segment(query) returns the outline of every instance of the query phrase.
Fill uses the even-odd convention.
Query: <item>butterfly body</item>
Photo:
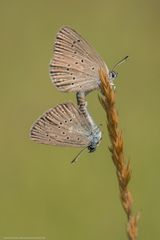
[[[100,130],[95,123],[93,119],[88,111],[87,107],[87,103],[85,99],[85,95],[86,95],[84,92],[80,91],[81,92],[77,92],[76,95],[77,100],[77,104],[79,108],[79,110],[83,115],[87,121],[90,126],[91,132],[91,137],[92,135],[90,145],[88,147],[89,152],[94,152],[101,139],[101,132]]]

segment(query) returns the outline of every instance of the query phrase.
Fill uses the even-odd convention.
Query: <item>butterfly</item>
[[[73,103],[69,102],[69,103],[58,104],[57,106],[50,109],[41,116],[33,125],[30,131],[30,138],[35,141],[39,143],[50,145],[62,146],[79,147],[85,147],[76,157],[72,162],[75,162],[81,153],[84,149],[88,148],[89,152],[94,152],[101,139],[101,132],[95,124],[91,124],[85,116],[80,110],[75,107]]]
[[[65,92],[77,92],[82,91],[87,93],[95,89],[99,88],[101,83],[99,75],[100,68],[109,78],[111,85],[114,85],[113,81],[117,76],[117,72],[112,70],[119,65],[129,57],[127,56],[115,64],[110,72],[106,64],[96,51],[92,48],[82,36],[70,27],[62,27],[57,34],[56,39],[54,46],[53,57],[50,62],[50,75],[52,82],[57,88],[59,90]]]

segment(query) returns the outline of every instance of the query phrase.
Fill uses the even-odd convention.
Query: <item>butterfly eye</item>
[[[109,76],[110,80],[114,80],[117,76],[119,74],[113,71],[110,71]]]
[[[112,72],[112,78],[115,78],[115,74],[116,73]]]

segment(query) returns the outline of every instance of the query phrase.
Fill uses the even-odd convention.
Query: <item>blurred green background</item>
[[[97,92],[92,93],[88,96],[89,108],[98,125],[102,122],[103,140],[95,153],[91,154],[85,153],[81,158],[78,164],[73,166],[69,163],[81,149],[53,147],[37,144],[29,140],[28,134],[31,125],[42,113],[51,107],[70,100],[75,101],[75,94],[65,94],[57,91],[51,83],[48,73],[48,65],[51,58],[54,39],[57,31],[63,25],[70,25],[83,35],[100,54],[111,68],[116,61],[127,55],[131,56],[130,60],[118,68],[119,76],[117,80],[117,107],[125,140],[126,159],[131,160],[132,172],[130,187],[134,200],[134,212],[139,211],[141,216],[139,223],[139,239],[157,239],[160,234],[160,222],[159,218],[160,206],[160,154],[159,133],[160,113],[159,109],[160,95],[160,46],[160,34],[159,30],[160,18],[160,2],[156,0],[151,1],[141,0],[130,1],[126,0],[115,0],[111,1],[103,0],[88,1],[80,0],[39,1],[23,0],[6,1],[0,0],[0,39],[1,45],[0,64],[1,86],[0,101],[1,107],[0,142],[1,148],[0,171],[0,239],[7,237],[25,237],[45,239],[67,240],[127,239],[125,232],[126,218],[120,204],[118,187],[113,164],[107,148],[109,144],[105,123],[105,116],[97,97]]]

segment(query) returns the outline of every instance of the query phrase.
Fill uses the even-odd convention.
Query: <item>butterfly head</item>
[[[92,133],[92,139],[90,145],[88,147],[89,152],[94,152],[95,151],[97,146],[100,142],[102,138],[101,136],[101,132],[99,128],[96,128]]]
[[[118,75],[118,73],[112,70],[112,71],[109,72],[109,80],[112,81],[116,79]]]
[[[118,74],[116,71],[113,70],[116,68],[128,59],[128,56],[125,57],[116,63],[113,67],[111,71],[109,71],[109,78],[111,86],[113,86],[114,90],[115,89],[114,80],[117,78]]]

